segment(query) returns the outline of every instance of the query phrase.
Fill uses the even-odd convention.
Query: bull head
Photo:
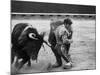
[[[43,43],[44,43],[50,47],[51,47],[51,44],[47,43],[44,39],[44,37],[46,34],[46,32],[42,32],[41,31],[40,36],[38,39],[36,35],[37,34],[31,33],[29,35],[30,38],[35,40],[39,40],[43,41]],[[40,39],[40,38],[41,38],[42,39]]]

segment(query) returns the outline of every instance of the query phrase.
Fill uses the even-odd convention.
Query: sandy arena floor
[[[73,19],[73,31],[74,29],[73,39],[74,41],[72,45],[71,44],[70,52],[73,64],[73,67],[70,69],[64,69],[61,67],[49,70],[47,70],[48,65],[51,63],[51,64],[55,63],[56,60],[55,59],[54,55],[49,47],[44,44],[46,49],[45,51],[43,47],[42,46],[40,51],[39,53],[38,60],[37,64],[36,61],[32,61],[32,65],[31,67],[27,67],[27,65],[23,65],[25,66],[18,72],[21,73],[29,73],[44,72],[59,71],[65,71],[80,70],[86,70],[95,69],[96,67],[96,51],[95,47],[96,49],[95,42],[96,42],[95,39],[95,20],[86,20],[82,19],[82,20],[77,19]],[[28,20],[24,19],[26,20],[17,20],[13,19],[11,23],[12,23],[12,28],[13,28],[15,24],[25,22],[25,23],[29,23],[31,24],[38,29],[39,33],[43,31],[46,31],[48,36],[48,34],[50,29],[50,20],[31,20],[33,19]],[[48,37],[46,35],[45,39],[46,41]],[[64,59],[63,62],[64,63],[65,63]],[[13,64],[12,67],[13,69]]]

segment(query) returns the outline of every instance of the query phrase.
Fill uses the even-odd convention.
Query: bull
[[[15,55],[17,58],[17,63],[16,61],[15,66],[18,70],[22,68],[22,67],[25,63],[29,62],[29,65],[31,65],[30,58],[32,57],[33,60],[37,60],[38,54],[40,49],[43,44],[44,43],[45,43],[49,46],[50,46],[47,42],[43,40],[45,33],[43,33],[39,34],[36,28],[34,28],[30,25],[27,23],[18,23],[20,24],[16,24],[12,32],[11,37],[12,48],[11,51],[11,63],[15,62],[14,61]],[[22,59],[19,63],[18,60],[20,59]]]

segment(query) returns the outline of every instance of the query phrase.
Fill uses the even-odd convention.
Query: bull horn
[[[32,40],[33,39],[38,40],[38,38],[36,38],[36,34],[32,33],[30,33],[29,36]]]
[[[50,47],[51,47],[51,44],[46,42],[45,39],[43,42]]]
[[[44,51],[46,51],[43,43],[42,47],[43,45]]]

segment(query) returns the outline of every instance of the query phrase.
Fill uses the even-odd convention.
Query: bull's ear
[[[38,38],[36,38],[36,34],[32,33],[29,33],[28,37],[29,35],[29,38],[36,40],[38,40]]]

